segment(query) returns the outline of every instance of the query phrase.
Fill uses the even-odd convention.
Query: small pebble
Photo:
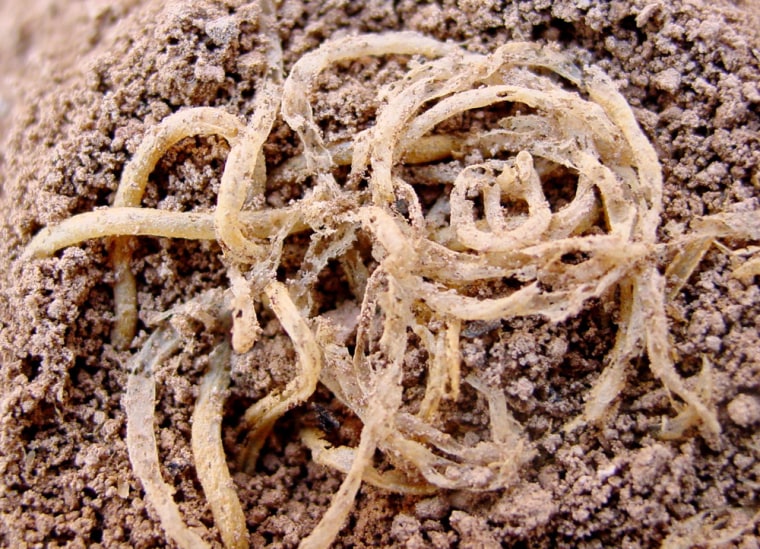
[[[729,416],[733,422],[741,427],[749,427],[760,422],[760,401],[757,397],[746,394],[740,394],[728,404],[727,409]]]

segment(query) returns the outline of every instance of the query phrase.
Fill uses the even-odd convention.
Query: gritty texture
[[[151,547],[163,545],[164,536],[131,471],[124,442],[125,420],[122,402],[129,352],[110,347],[113,276],[105,242],[93,241],[28,265],[17,260],[25,243],[42,227],[111,202],[122,170],[147,129],[183,107],[209,105],[248,118],[264,67],[255,5],[232,1],[177,3],[91,0],[74,3],[38,2],[5,34],[4,86],[0,101],[3,138],[0,245],[0,547]],[[732,510],[732,526],[745,529],[730,543],[743,548],[757,547],[758,526],[748,520],[760,505],[760,290],[757,277],[745,282],[730,276],[735,259],[723,248],[713,247],[668,310],[679,371],[687,377],[699,372],[705,357],[713,366],[713,398],[724,431],[719,442],[692,437],[672,442],[656,438],[661,417],[673,414],[668,395],[643,364],[633,364],[615,412],[604,425],[563,433],[558,427],[582,411],[583,398],[601,370],[615,339],[616,297],[591,301],[580,315],[556,326],[534,317],[499,323],[469,323],[463,329],[462,362],[505,385],[508,405],[535,445],[535,454],[511,489],[477,495],[455,492],[416,497],[390,494],[365,485],[335,547],[497,547],[503,544],[536,547],[656,547],[693,515]],[[760,46],[755,3],[528,1],[508,5],[495,1],[282,1],[277,12],[286,68],[325,39],[353,33],[405,29],[459,42],[473,51],[487,52],[511,38],[556,43],[582,63],[598,64],[616,81],[658,152],[665,174],[665,212],[660,227],[663,242],[682,234],[694,216],[760,206]],[[246,515],[252,546],[292,547],[315,526],[343,476],[314,463],[296,435],[301,425],[320,422],[314,403],[337,419],[336,440],[357,441],[359,421],[318,389],[312,401],[283,417],[265,447],[255,475],[233,474]],[[188,524],[212,524],[195,472],[189,442],[192,410],[209,351],[202,337],[158,370],[157,436],[163,473]],[[213,287],[226,287],[218,245],[142,238],[134,256],[144,342],[150,317]],[[199,138],[182,141],[156,166],[143,205],[183,211],[212,209],[228,148],[223,140]],[[340,140],[371,124],[376,88],[401,74],[394,59],[370,60],[330,68],[322,75],[311,103],[327,140]],[[247,406],[291,378],[295,368],[293,347],[274,319],[262,314],[263,338],[251,352],[235,359],[225,425],[230,429]],[[279,121],[264,149],[269,166],[277,165],[297,151],[293,134]],[[460,423],[477,426],[486,412],[467,391],[457,405]],[[268,202],[276,207],[303,194],[300,184],[268,189]],[[305,244],[294,237],[287,242],[284,271],[298,266]],[[336,280],[324,280],[320,287],[326,298],[344,291]],[[406,362],[410,379],[426,357],[410,353]],[[723,242],[728,249],[740,249],[751,242]],[[23,81],[25,99],[9,85]],[[227,436],[229,452],[237,442]]]

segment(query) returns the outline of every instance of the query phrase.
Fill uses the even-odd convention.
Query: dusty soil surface
[[[113,350],[108,337],[113,318],[112,272],[105,243],[95,240],[31,264],[18,261],[22,248],[40,228],[111,202],[122,170],[150,126],[183,107],[209,105],[249,117],[261,67],[254,7],[232,0],[173,3],[106,0],[14,2],[0,2],[2,172],[0,336],[0,547],[151,547],[165,545],[163,533],[130,467],[125,444],[124,365],[131,352]],[[707,442],[698,435],[668,442],[655,436],[661,417],[674,414],[667,395],[642,361],[630,365],[628,384],[607,424],[563,433],[559,427],[578,412],[614,341],[615,296],[591,302],[579,316],[556,326],[537,318],[465,327],[462,346],[464,364],[502,377],[510,409],[524,425],[536,451],[511,489],[478,495],[449,491],[426,497],[400,496],[364,485],[336,547],[650,547],[669,542],[717,539],[727,546],[757,548],[760,526],[751,522],[760,505],[760,293],[757,276],[746,284],[732,277],[731,250],[752,242],[728,242],[711,250],[669,309],[676,363],[684,377],[696,374],[707,357],[713,368],[713,395],[723,431],[720,441]],[[728,210],[735,204],[760,208],[760,44],[757,3],[529,1],[506,7],[500,1],[282,1],[278,15],[286,67],[329,37],[404,28],[455,41],[475,51],[489,51],[512,38],[557,43],[581,63],[595,63],[615,79],[663,162],[666,185],[661,240],[679,234],[693,217]],[[234,474],[254,547],[292,547],[316,525],[343,476],[313,463],[296,434],[301,424],[314,421],[314,407],[307,404],[286,414],[265,448],[255,475]],[[189,444],[190,419],[207,350],[202,342],[159,370],[157,429],[163,472],[188,523],[211,525],[211,515],[196,477]],[[136,254],[141,322],[213,286],[227,287],[217,245],[144,238]],[[212,208],[228,148],[221,139],[185,140],[160,160],[143,204],[182,210]],[[369,61],[330,69],[312,100],[316,118],[330,140],[351,135],[372,120],[374,89],[398,73],[394,63]],[[264,319],[266,339],[236,365],[225,417],[231,426],[245,407],[290,378],[294,354],[284,335]],[[356,441],[357,421],[320,389],[313,399],[337,417],[342,439]],[[280,123],[266,147],[267,162],[275,166],[293,152],[293,135]],[[272,190],[271,202],[284,203],[302,192],[297,186]],[[461,402],[461,422],[477,422],[477,406]]]

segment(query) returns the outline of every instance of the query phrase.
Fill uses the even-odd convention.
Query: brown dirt
[[[131,472],[124,441],[125,419],[122,404],[126,354],[110,347],[112,276],[104,243],[95,241],[32,264],[18,262],[21,248],[39,228],[111,202],[123,166],[136,149],[146,129],[183,106],[213,105],[239,116],[250,116],[259,65],[257,31],[243,1],[173,3],[113,0],[2,2],[0,128],[3,133],[0,326],[0,545],[4,547],[151,547],[164,545],[164,537]],[[666,442],[654,436],[660,417],[673,413],[667,396],[643,363],[633,364],[616,412],[605,425],[563,434],[557,427],[581,410],[583,396],[599,373],[614,336],[615,300],[591,302],[580,316],[556,326],[535,318],[466,327],[462,351],[465,364],[506,380],[509,407],[524,424],[538,451],[511,490],[476,495],[448,491],[426,498],[392,495],[365,485],[335,547],[473,547],[650,547],[689,527],[684,521],[705,510],[714,529],[743,526],[760,505],[760,286],[734,280],[726,251],[713,248],[669,310],[678,367],[685,376],[698,372],[704,355],[714,364],[714,396],[724,433],[718,445],[698,437]],[[616,79],[663,162],[667,188],[661,239],[678,234],[693,216],[720,212],[741,200],[757,209],[760,198],[760,44],[757,3],[616,1],[608,3],[532,0],[504,8],[501,1],[283,1],[278,11],[287,67],[326,38],[351,33],[411,28],[482,52],[515,38],[557,42],[582,62],[594,62]],[[254,476],[235,474],[254,546],[292,547],[314,527],[340,482],[341,475],[314,464],[296,435],[299,425],[316,419],[308,404],[287,414],[270,439]],[[203,365],[201,344],[159,370],[159,448],[165,475],[189,524],[212,523],[194,472],[189,444],[190,418]],[[145,238],[135,258],[142,319],[186,300],[205,288],[226,285],[217,246]],[[227,149],[220,139],[182,141],[158,165],[144,204],[183,209],[212,207]],[[372,119],[374,89],[397,72],[392,62],[370,61],[329,70],[312,104],[329,140],[349,135]],[[226,418],[231,422],[244,407],[290,378],[293,350],[272,325],[269,338],[236,364]],[[278,164],[293,151],[291,134],[280,124],[266,148],[268,162]],[[319,391],[313,398],[337,414],[344,439],[356,438],[356,422]],[[758,525],[751,525],[728,546],[757,548]],[[296,187],[273,190],[271,202],[285,202],[302,191]],[[478,422],[477,410],[463,404],[461,422]],[[725,242],[733,249],[753,243]]]

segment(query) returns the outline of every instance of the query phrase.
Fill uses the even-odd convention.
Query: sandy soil
[[[249,116],[261,66],[256,29],[248,23],[256,9],[236,0],[180,3],[116,0],[10,2],[0,2],[0,107],[2,207],[0,327],[0,547],[162,547],[164,536],[131,471],[125,445],[124,368],[130,352],[113,350],[108,337],[113,318],[112,275],[105,243],[94,241],[31,264],[17,260],[23,247],[40,228],[111,202],[122,169],[148,128],[184,106],[221,106],[234,115]],[[704,356],[714,365],[713,397],[724,432],[718,442],[694,436],[673,442],[655,436],[661,417],[673,414],[667,395],[642,362],[633,364],[616,411],[604,425],[563,433],[557,426],[581,411],[584,395],[600,372],[614,339],[615,297],[591,302],[579,316],[554,326],[538,318],[467,327],[462,344],[463,364],[502,377],[510,408],[523,423],[537,452],[510,489],[493,493],[442,492],[432,497],[400,496],[365,486],[335,547],[653,547],[682,535],[748,549],[758,547],[759,526],[750,522],[760,506],[760,289],[757,277],[745,284],[731,276],[731,250],[754,243],[725,241],[726,249],[713,247],[668,310],[678,368],[685,377],[698,373]],[[580,62],[597,64],[615,79],[661,158],[666,182],[662,240],[677,235],[694,216],[760,205],[760,38],[756,4],[557,1],[531,0],[504,8],[499,1],[308,2],[284,0],[278,9],[286,66],[327,38],[353,33],[409,28],[484,52],[509,39],[558,43]],[[296,434],[301,424],[315,421],[313,404],[289,412],[266,445],[255,475],[235,474],[254,547],[292,547],[316,525],[343,476],[311,462]],[[165,479],[177,488],[176,500],[190,525],[213,523],[194,470],[189,444],[190,418],[207,350],[202,341],[159,370],[158,434]],[[217,245],[145,238],[135,256],[142,321],[211,287],[226,285]],[[211,209],[228,148],[220,139],[184,140],[158,163],[144,205],[179,209]],[[330,69],[313,100],[316,118],[330,140],[348,136],[372,120],[374,88],[395,75],[394,63],[366,62]],[[268,339],[236,363],[225,417],[230,426],[246,406],[289,379],[294,355],[284,335],[264,320]],[[336,415],[342,440],[356,440],[357,421],[320,389],[312,400]],[[280,124],[266,147],[267,161],[275,166],[293,152],[292,135]],[[272,190],[271,201],[283,203],[303,191],[297,185]],[[460,421],[477,423],[478,408],[464,402]]]

